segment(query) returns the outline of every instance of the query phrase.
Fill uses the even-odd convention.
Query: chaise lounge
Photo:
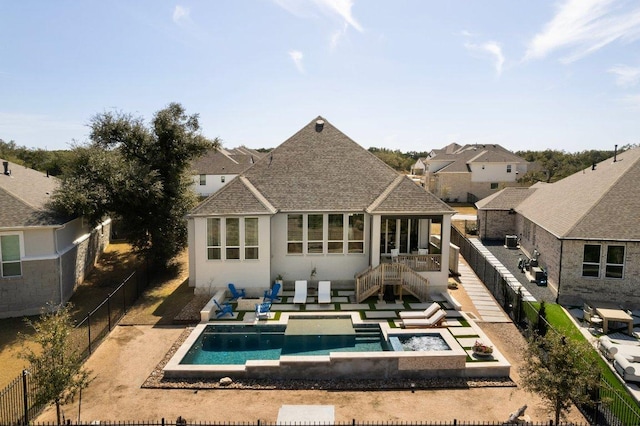
[[[436,302],[434,302],[425,309],[421,311],[403,311],[399,313],[401,319],[418,319],[429,318],[439,310],[441,306]]]
[[[307,280],[299,280],[295,282],[295,291],[293,301],[294,304],[306,304],[307,298]]]
[[[446,312],[442,309],[440,309],[429,318],[412,318],[402,319],[402,328],[425,328],[436,327],[440,326],[446,317]]]
[[[318,286],[318,304],[326,304],[331,303],[331,281],[319,281]]]

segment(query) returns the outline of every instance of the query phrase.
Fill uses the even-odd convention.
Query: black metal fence
[[[541,317],[536,306],[524,300],[520,291],[510,286],[504,277],[479,251],[471,242],[454,227],[451,227],[451,242],[461,248],[460,252],[474,272],[480,278],[499,304],[519,328],[524,335],[533,330],[542,327],[553,332],[557,332],[545,318]],[[578,406],[583,415],[593,424],[602,425],[640,425],[640,408],[632,405],[605,378],[601,377],[600,399],[608,401],[606,405],[602,404],[597,404],[590,406]]]
[[[88,357],[106,335],[113,329],[134,303],[148,285],[149,281],[146,268],[141,268],[127,277],[104,301],[76,325],[71,336],[72,347],[78,351],[84,359]],[[45,407],[35,402],[36,384],[32,378],[29,370],[24,370],[21,375],[12,380],[4,389],[0,390],[0,425],[8,425],[27,424]]]
[[[360,422],[355,420],[344,422],[318,422],[310,423],[304,422],[296,423],[294,422],[285,424],[293,426],[298,425],[331,426],[490,426],[523,425],[522,423],[463,421],[454,420],[450,421],[436,422]],[[100,426],[275,426],[282,425],[282,423],[269,422],[265,422],[258,420],[255,422],[240,422],[236,423],[228,422],[189,422],[185,420],[177,419],[177,421],[166,421],[162,418],[160,421],[140,422],[100,422]],[[561,422],[556,424],[551,420],[547,422],[529,422],[524,425],[529,426],[588,426],[584,424],[566,423]],[[34,423],[33,426],[58,426],[52,423]],[[95,424],[91,423],[79,423],[76,425],[87,426],[91,426]]]

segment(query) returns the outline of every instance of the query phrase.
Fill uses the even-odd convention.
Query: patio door
[[[381,222],[380,251],[381,254],[390,254],[392,249],[399,248],[399,253],[406,254],[417,250],[419,237],[418,226],[418,219],[386,217],[383,217]]]

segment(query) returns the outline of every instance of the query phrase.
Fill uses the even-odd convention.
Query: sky
[[[180,102],[189,114],[198,113],[203,135],[220,139],[225,147],[271,148],[277,146],[320,115],[365,148],[376,147],[406,152],[436,149],[451,144],[499,144],[512,151],[553,149],[574,152],[640,143],[640,3],[636,0],[485,0],[481,1],[439,0],[90,0],[7,0],[0,2],[0,139],[31,148],[64,149],[88,142],[90,119],[101,112],[118,111],[151,120],[154,113],[173,102]]]

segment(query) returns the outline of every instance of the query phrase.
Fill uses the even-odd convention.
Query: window
[[[607,247],[607,251],[605,271],[605,278],[613,278],[622,279],[624,270],[625,246],[614,246],[612,245]]]
[[[348,247],[348,253],[364,253],[364,214],[349,214]]]
[[[220,229],[220,218],[207,218],[207,258],[210,260],[221,260],[221,252]]]
[[[0,235],[0,248],[2,277],[21,276],[21,258],[20,235],[14,234],[12,235]]]
[[[586,244],[584,247],[583,263],[582,274],[583,277],[594,277],[596,278],[600,276],[600,259],[601,245],[596,245]]]
[[[497,182],[494,182],[490,183],[490,189],[498,189],[499,184]]]
[[[245,229],[245,233],[244,237],[245,241],[245,259],[258,260],[258,218],[245,218],[244,221]]]
[[[221,183],[224,183],[226,179],[225,180],[225,176],[221,176]]]
[[[240,251],[239,218],[226,218],[226,260],[235,259],[240,259]]]
[[[287,254],[302,254],[303,236],[303,214],[289,214],[287,217]]]
[[[323,245],[324,237],[323,233],[324,225],[324,214],[308,214],[307,235],[308,239],[307,244],[307,253],[314,254],[323,254]]]
[[[506,171],[507,173],[511,173],[512,171],[512,164],[511,166],[510,164],[506,166]]]
[[[200,174],[199,177],[199,183],[202,187],[202,185],[206,185],[206,175],[204,174]]]
[[[344,216],[341,214],[328,214],[328,253],[335,253],[342,254],[344,245]]]

